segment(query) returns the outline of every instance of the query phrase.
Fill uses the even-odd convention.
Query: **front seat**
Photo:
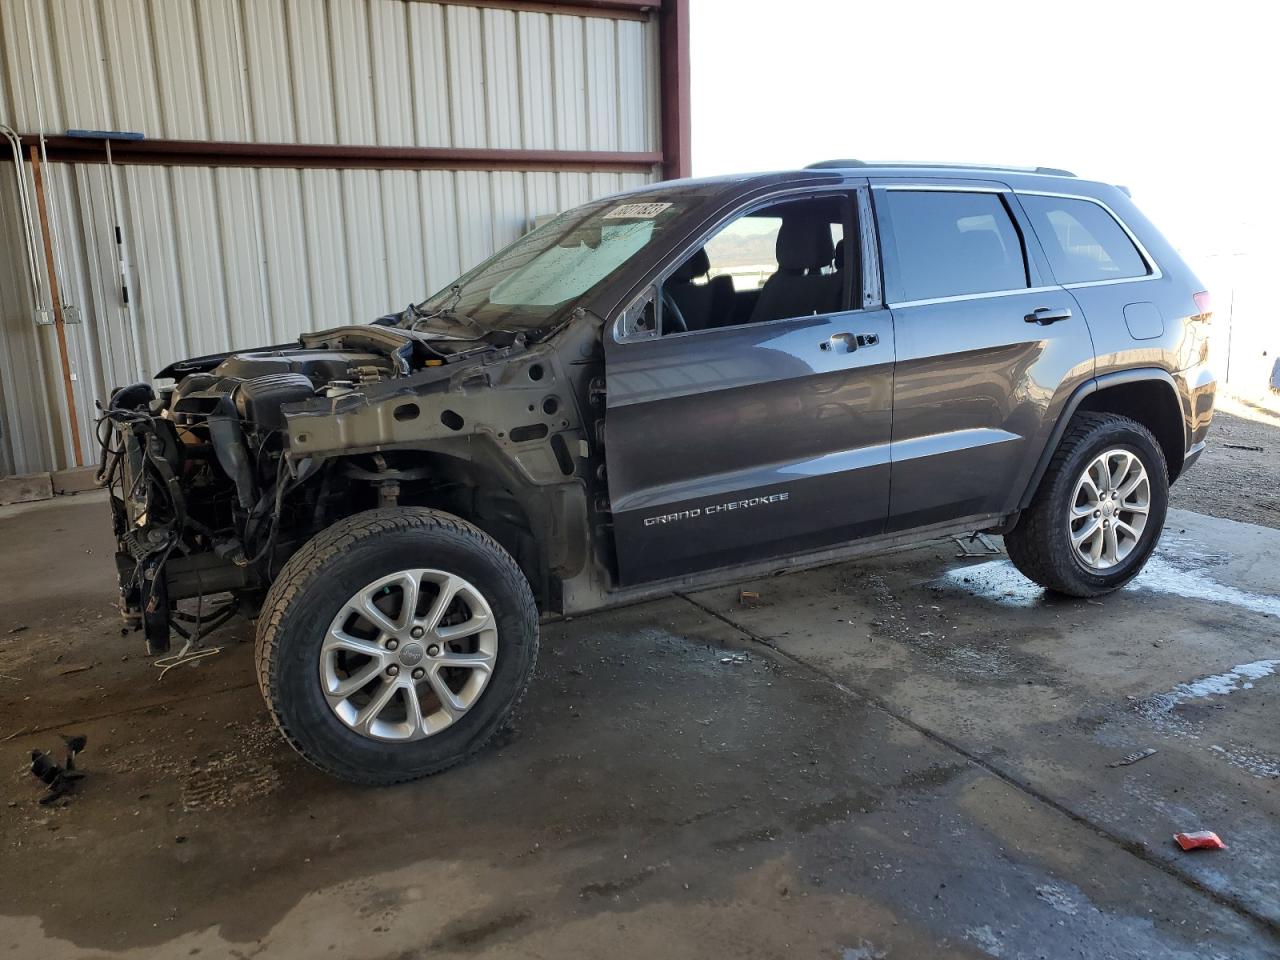
[[[672,273],[666,283],[666,291],[674,301],[684,319],[688,330],[706,329],[727,323],[733,306],[734,290],[732,279],[726,275],[712,277],[704,284],[694,284],[693,279],[708,274],[710,267],[709,258],[704,248],[700,248]]]
[[[837,274],[821,274],[821,270],[831,265],[834,254],[830,226],[825,217],[806,212],[792,212],[783,218],[776,244],[776,256],[779,268],[763,285],[750,319],[751,323],[833,312],[839,309],[843,279]]]

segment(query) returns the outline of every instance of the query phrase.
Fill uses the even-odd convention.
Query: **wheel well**
[[[1077,410],[1118,414],[1139,422],[1152,432],[1162,449],[1167,463],[1170,483],[1181,473],[1185,451],[1185,430],[1181,408],[1173,388],[1161,380],[1145,380],[1105,387],[1084,398]]]
[[[497,541],[516,561],[526,576],[541,607],[548,595],[548,575],[546,558],[527,508],[496,472],[474,462],[439,453],[422,451],[387,451],[378,465],[398,484],[395,502],[401,505],[427,507],[443,511],[470,522]],[[366,478],[375,465],[368,456],[354,456],[346,460]],[[378,481],[368,480],[371,486]]]

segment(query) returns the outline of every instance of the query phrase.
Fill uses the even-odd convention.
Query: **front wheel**
[[[1078,597],[1095,596],[1118,589],[1140,572],[1154,548],[1163,528],[1168,502],[1168,472],[1162,450],[1150,431],[1135,421],[1115,414],[1083,413],[1073,417],[1028,510],[1023,513],[1014,529],[1004,536],[1009,558],[1025,576],[1050,590]]]
[[[280,730],[299,753],[322,770],[343,779],[364,784],[391,784],[430,775],[469,758],[486,744],[519,701],[532,673],[538,646],[538,618],[530,586],[513,558],[481,530],[456,517],[425,508],[377,509],[343,520],[316,536],[291,557],[270,590],[258,622],[257,657],[259,685]]]

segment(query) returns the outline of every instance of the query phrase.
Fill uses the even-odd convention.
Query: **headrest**
[[[834,259],[834,266],[836,271],[842,271],[844,268],[845,241],[842,239],[835,244]]]
[[[707,273],[710,268],[709,258],[704,248],[700,248],[675,270],[671,275],[671,279],[678,282],[686,282]]]
[[[834,250],[829,225],[824,218],[807,212],[789,212],[784,218],[777,238],[776,257],[780,268],[788,270],[817,269],[831,264]]]

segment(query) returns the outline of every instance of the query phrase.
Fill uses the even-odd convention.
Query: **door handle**
[[[1069,308],[1049,308],[1044,307],[1035,309],[1032,313],[1027,314],[1024,318],[1026,322],[1047,325],[1070,318],[1073,314]]]
[[[867,347],[876,345],[879,341],[879,335],[875,333],[861,334],[854,334],[846,332],[834,334],[820,343],[820,348],[824,350],[834,350],[836,343],[843,343],[846,352],[852,352],[860,347]]]

